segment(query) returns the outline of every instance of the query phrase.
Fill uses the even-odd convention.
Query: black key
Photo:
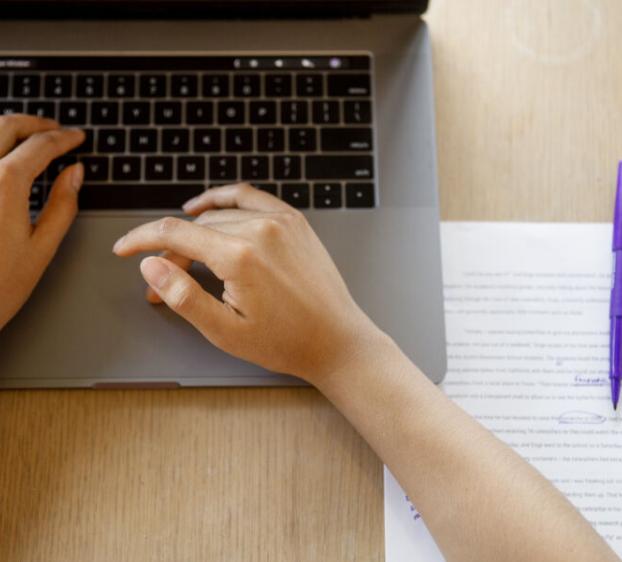
[[[36,75],[15,73],[13,78],[12,97],[40,97],[41,81],[40,76]]]
[[[346,186],[346,206],[352,208],[363,208],[374,207],[375,202],[374,189],[373,183],[348,183]]]
[[[202,81],[202,92],[204,97],[228,97],[230,89],[229,82],[229,75],[204,75]]]
[[[205,159],[201,156],[184,156],[182,157],[178,157],[177,162],[177,180],[201,180],[205,179]]]
[[[313,102],[313,122],[320,124],[332,124],[339,123],[340,119],[340,112],[339,103],[335,101],[320,101],[316,102]]]
[[[298,156],[273,156],[273,178],[281,180],[295,180],[301,178],[301,158]]]
[[[47,75],[45,78],[45,84],[44,89],[45,97],[50,98],[64,98],[71,97],[72,91],[72,79],[71,75]]]
[[[292,94],[292,80],[290,75],[286,74],[269,74],[265,76],[265,92],[267,97],[290,97]]]
[[[118,156],[113,159],[113,180],[118,181],[136,181],[140,179],[141,175],[141,161],[140,157],[134,156]]]
[[[289,151],[306,151],[308,152],[316,150],[316,130],[313,128],[291,128],[289,131]]]
[[[182,107],[181,102],[155,102],[155,124],[182,124]]]
[[[360,101],[344,101],[344,120],[346,123],[361,124],[367,124],[371,123],[371,102],[362,100]]]
[[[179,129],[162,129],[162,137],[161,144],[163,152],[188,152],[189,148],[189,131],[186,129],[177,128]]]
[[[233,156],[211,156],[209,162],[209,178],[216,181],[223,180],[236,180],[238,175],[237,164],[237,157]]]
[[[218,120],[219,124],[243,124],[245,120],[245,110],[243,102],[219,102],[218,107]]]
[[[242,178],[244,181],[268,179],[269,177],[269,164],[268,157],[264,156],[246,156],[242,158]]]
[[[123,129],[99,129],[98,134],[97,151],[105,153],[121,153],[125,151],[126,141],[126,131]]]
[[[193,184],[172,184],[114,184],[108,185],[86,184],[81,188],[79,196],[79,207],[84,210],[113,209],[179,209],[185,201],[200,194],[204,191],[204,187],[201,183]]]
[[[140,76],[139,92],[141,98],[154,97],[165,97],[167,92],[167,79],[165,75],[158,74],[144,75]]]
[[[256,74],[249,75],[234,75],[234,95],[237,97],[257,97],[261,94],[260,80],[260,76]]]
[[[252,124],[276,124],[276,103],[271,101],[262,101],[260,102],[250,102],[249,108],[250,120]]]
[[[91,123],[97,125],[117,124],[119,119],[119,107],[117,102],[93,102],[91,105]]]
[[[82,125],[86,124],[86,102],[80,101],[77,102],[73,101],[62,101],[59,106],[59,122],[64,125]]]
[[[370,179],[374,177],[373,166],[373,158],[370,156],[355,155],[323,156],[310,155],[306,157],[305,165],[307,178],[320,180],[329,179]]]
[[[303,97],[315,97],[323,95],[324,85],[323,75],[319,74],[301,74],[296,77],[296,86],[297,95]]]
[[[305,183],[286,183],[281,185],[281,198],[287,203],[296,208],[308,208],[310,204],[310,193],[309,184]]]
[[[32,186],[30,195],[29,200],[29,211],[37,211],[42,209],[45,198],[45,194],[46,190],[44,185],[41,183],[34,183]]]
[[[221,148],[221,133],[220,129],[210,128],[204,129],[195,129],[194,132],[193,147],[195,152],[219,152]]]
[[[149,124],[151,120],[151,108],[149,102],[123,102],[123,123],[127,125],[134,125]]]
[[[109,176],[109,158],[100,156],[87,156],[80,159],[84,166],[84,177],[85,181],[107,181]]]
[[[150,156],[145,159],[145,176],[146,180],[173,180],[173,158],[169,156]]]
[[[253,183],[253,184],[256,188],[271,194],[275,196],[277,196],[277,184],[273,183]]]
[[[280,152],[285,150],[284,142],[284,130],[277,128],[259,128],[257,131],[257,150],[261,152]]]
[[[314,186],[314,194],[313,196],[315,208],[338,208],[342,206],[342,189],[340,183],[316,183]]]
[[[49,165],[46,171],[46,178],[49,183],[52,183],[56,178],[63,170],[69,166],[74,164],[77,162],[77,158],[72,155],[65,155],[52,161]]]
[[[24,103],[20,101],[18,102],[14,102],[0,101],[0,114],[3,115],[18,113],[22,113],[24,110]]]
[[[245,152],[253,150],[253,133],[252,129],[242,129],[232,128],[230,129],[226,129],[225,138],[226,136],[226,152]]]
[[[212,102],[189,102],[186,107],[186,124],[211,124],[213,121],[213,106]]]
[[[130,133],[130,152],[156,152],[158,149],[158,131],[155,129],[133,129]]]
[[[130,74],[112,74],[108,76],[108,97],[134,97],[135,93],[135,76]]]
[[[4,74],[0,74],[0,98],[3,98],[8,96],[9,86],[9,79],[8,75]]]
[[[292,101],[290,102],[281,102],[281,119],[284,124],[304,124],[308,123],[308,101]]]
[[[56,117],[56,111],[54,102],[31,102],[33,101],[27,103],[27,113],[31,115],[35,115],[39,117],[45,117],[53,119],[57,118]]]
[[[76,97],[95,98],[103,97],[104,85],[103,75],[81,75],[77,77],[76,92]]]
[[[94,129],[82,129],[85,134],[85,139],[83,143],[71,151],[71,153],[80,154],[86,154],[94,152]]]
[[[196,75],[173,75],[171,81],[171,97],[196,97],[198,94],[198,80]]]
[[[370,96],[371,92],[371,85],[370,76],[366,74],[350,74],[345,73],[341,74],[336,74],[328,76],[328,96]]]
[[[372,129],[359,127],[357,128],[325,128],[321,129],[321,149],[324,151],[369,151],[373,149],[372,142]]]

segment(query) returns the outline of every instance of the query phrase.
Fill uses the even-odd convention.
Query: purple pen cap
[[[613,230],[614,228],[613,237],[613,251],[622,250],[622,161],[620,161],[618,169],[618,174],[616,196],[615,202],[614,219]]]

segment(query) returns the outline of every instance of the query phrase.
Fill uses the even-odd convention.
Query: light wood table
[[[339,414],[313,389],[217,389],[170,391],[49,391],[0,393],[0,561],[21,562],[375,561],[383,560],[382,464]],[[442,217],[447,220],[610,220],[615,163],[622,155],[622,6],[618,0],[435,0],[428,16],[434,47]]]

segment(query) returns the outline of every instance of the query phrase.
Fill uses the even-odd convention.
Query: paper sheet
[[[622,418],[611,409],[608,375],[608,314],[611,268],[611,226],[598,224],[443,223],[442,228],[443,266],[447,329],[448,373],[443,386],[449,396],[541,471],[572,501],[618,554],[622,556]],[[385,520],[386,562],[438,561],[443,559],[413,506],[385,466]]]

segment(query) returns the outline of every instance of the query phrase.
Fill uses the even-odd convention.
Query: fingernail
[[[126,237],[124,236],[123,236],[117,240],[113,246],[113,252],[116,253],[118,252],[124,243]]]
[[[82,163],[77,163],[74,167],[71,180],[71,184],[73,189],[77,192],[79,191],[82,185],[84,176],[84,167]]]
[[[162,260],[154,257],[148,257],[141,262],[140,267],[143,276],[149,285],[157,289],[163,287],[171,273],[171,271]]]
[[[182,209],[184,210],[188,210],[195,206],[199,198],[199,196],[192,198],[187,201],[182,205]]]

